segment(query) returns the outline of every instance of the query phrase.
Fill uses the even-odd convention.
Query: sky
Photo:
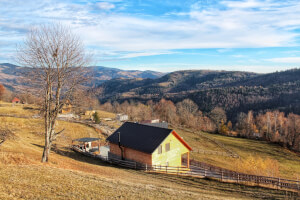
[[[0,63],[8,62],[14,63],[15,50],[17,45],[21,45],[30,28],[49,23],[60,23],[70,27],[74,33],[80,36],[84,43],[87,51],[93,55],[93,65],[112,67],[123,69],[152,70],[166,72],[178,70],[198,69],[249,71],[265,73],[300,67],[300,0],[151,0],[108,0],[104,1],[88,0],[0,0]]]

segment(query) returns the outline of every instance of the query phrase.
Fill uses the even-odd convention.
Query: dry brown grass
[[[104,111],[100,110],[96,110],[100,118],[110,118],[114,119],[116,116],[116,114]]]
[[[115,167],[94,159],[82,156],[70,150],[69,146],[72,139],[80,137],[103,137],[92,128],[81,124],[58,121],[58,129],[65,129],[64,133],[60,135],[58,139],[55,143],[54,149],[51,153],[49,163],[45,164],[40,163],[43,147],[44,140],[43,135],[43,121],[40,119],[27,119],[8,117],[0,117],[0,127],[9,127],[17,137],[7,140],[0,148],[0,199],[244,199],[267,198],[274,197],[278,199],[283,198],[292,194],[279,191],[253,187],[218,182],[209,180],[194,178],[164,175],[148,174],[142,172]]]
[[[0,101],[0,116],[1,114],[10,115],[21,116],[25,116],[30,117],[39,113],[38,108],[37,106],[22,104],[15,104],[15,105],[11,103],[3,102]]]
[[[217,166],[232,170],[236,170],[247,173],[255,174],[259,170],[259,174],[271,176],[271,175],[278,176],[282,178],[292,179],[297,180],[298,176],[300,180],[300,156],[296,153],[277,145],[262,141],[239,138],[229,137],[216,134],[212,134],[201,132],[205,136],[222,143],[228,148],[237,153],[240,157],[239,159],[225,156],[207,154],[192,152],[191,154],[191,158]],[[175,130],[179,135],[183,137],[186,142],[193,148],[224,152],[226,151],[199,135],[181,130]],[[250,165],[250,159],[255,160],[254,165]],[[274,169],[270,169],[266,166],[272,166]]]

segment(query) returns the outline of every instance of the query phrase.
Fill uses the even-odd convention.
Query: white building
[[[121,121],[127,121],[129,119],[128,115],[124,114],[117,114],[116,116],[116,120]]]

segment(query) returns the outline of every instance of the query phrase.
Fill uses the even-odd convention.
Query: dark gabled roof
[[[121,143],[121,147],[122,146],[130,148],[147,153],[151,153],[152,154],[155,150],[173,130],[169,129],[150,126],[136,123],[129,122],[125,122],[124,124],[111,135],[107,138],[107,141],[112,142],[110,143],[118,144],[118,132],[120,132]]]
[[[73,140],[73,141],[84,142],[90,142],[100,140],[100,138],[91,138],[85,137],[87,138],[81,138]]]

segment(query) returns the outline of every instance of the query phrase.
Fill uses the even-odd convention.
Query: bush
[[[93,114],[93,118],[95,122],[95,123],[99,124],[101,122],[99,117],[98,112],[96,112]]]

